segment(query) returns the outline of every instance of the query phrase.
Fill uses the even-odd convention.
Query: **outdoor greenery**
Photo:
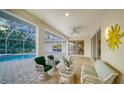
[[[35,41],[36,34],[35,36],[36,31],[35,33],[35,28],[34,26],[27,23],[21,22],[22,21],[18,19],[16,18],[15,17],[14,19],[16,19],[17,20],[13,20],[13,19],[13,17],[10,15],[6,14],[5,14],[7,17],[6,19],[6,17],[4,18],[0,13],[0,54],[11,53],[9,54],[18,53],[29,53],[33,52],[34,54],[35,50],[36,47],[35,44],[36,46]],[[9,16],[10,19],[8,19],[8,17]],[[12,18],[11,20],[11,16]]]

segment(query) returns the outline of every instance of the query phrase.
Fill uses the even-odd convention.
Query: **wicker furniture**
[[[90,84],[88,83],[101,84],[112,84],[115,78],[117,77],[118,73],[118,72],[103,61],[99,60],[97,62],[96,60],[95,66],[89,65],[82,65],[81,75],[80,82],[81,80],[81,84],[88,84],[86,83]]]
[[[64,68],[61,68],[59,72],[60,76],[60,81],[59,79],[60,82],[58,83],[71,84],[69,83],[74,83],[74,75],[75,71],[74,67],[70,67],[70,69],[67,69],[66,67],[62,67]]]

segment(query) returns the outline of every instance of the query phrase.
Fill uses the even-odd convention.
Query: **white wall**
[[[91,57],[91,41],[90,36],[89,38],[85,38],[84,41],[84,56],[89,57]]]
[[[116,80],[117,83],[124,83],[124,36],[122,39],[122,43],[123,44],[119,45],[119,49],[118,49],[115,51],[114,52],[109,50],[107,46],[106,40],[105,37],[105,31],[104,31],[106,27],[112,24],[119,24],[121,28],[121,31],[124,32],[124,10],[109,10],[104,16],[101,21],[101,45],[102,43],[101,48],[101,59],[106,61],[112,66],[120,72],[120,73]]]
[[[53,52],[52,49],[52,45],[53,47],[52,43],[44,43],[45,51],[45,53],[49,53]]]

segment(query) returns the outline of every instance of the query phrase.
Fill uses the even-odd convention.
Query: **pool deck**
[[[55,73],[53,70],[49,71],[50,76],[51,76],[49,80],[45,80],[45,81],[40,80],[39,76],[41,75],[40,73],[36,71],[35,64],[34,60],[32,59],[27,59],[25,60],[20,60],[12,62],[0,62],[0,84],[58,84],[59,82],[60,75],[59,74],[59,70],[55,71]],[[89,61],[89,59],[85,58],[75,58],[74,64],[77,69],[76,71],[77,75],[77,78],[75,79],[76,81],[74,82],[79,84],[80,83],[79,79],[80,75],[80,68],[82,64],[82,63],[86,63],[86,65]],[[57,65],[57,68],[60,69],[62,67],[63,67],[61,63]],[[78,61],[78,65],[77,63]]]
[[[25,60],[20,60],[12,62],[1,62],[0,65],[0,84],[39,84],[43,83],[41,84],[48,83],[52,83],[52,82],[55,83],[59,83],[56,81],[54,82],[54,80],[50,81],[50,80],[45,81],[41,81],[38,77],[40,76],[40,73],[36,71],[35,66],[35,61],[34,63],[33,59],[27,59]],[[56,79],[59,78],[55,76],[53,72],[53,74],[54,78]]]

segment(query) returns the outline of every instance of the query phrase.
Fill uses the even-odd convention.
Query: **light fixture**
[[[65,16],[69,16],[69,13],[67,12],[66,11]]]

